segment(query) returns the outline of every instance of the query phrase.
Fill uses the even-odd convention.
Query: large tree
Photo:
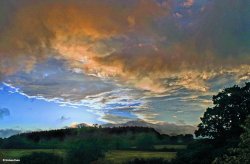
[[[213,97],[213,102],[214,106],[211,108],[207,108],[206,112],[205,112],[203,117],[201,117],[201,122],[198,126],[198,130],[194,132],[197,137],[208,137],[214,139],[223,139],[239,137],[242,132],[243,132],[243,128],[240,127],[244,122],[246,118],[250,113],[250,81],[242,87],[236,85],[230,88],[226,88]]]

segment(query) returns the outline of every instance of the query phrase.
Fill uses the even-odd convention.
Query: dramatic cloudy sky
[[[140,119],[150,123],[170,123],[178,125],[197,125],[200,117],[208,106],[211,106],[211,96],[226,87],[236,84],[242,84],[250,79],[250,0],[124,0],[45,0],[41,1],[27,0],[0,0],[0,134],[15,131],[61,128],[83,122],[90,124],[119,123]]]

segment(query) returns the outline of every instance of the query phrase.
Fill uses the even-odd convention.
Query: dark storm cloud
[[[206,8],[198,23],[197,28],[197,32],[195,38],[195,42],[200,50],[201,52],[206,51],[210,49],[219,56],[224,57],[231,57],[235,60],[239,59],[238,57],[247,58],[248,60],[244,62],[249,63],[249,58],[250,46],[249,48],[250,40],[250,24],[249,20],[250,16],[250,1],[246,0],[237,0],[239,1],[231,0],[223,0],[217,1],[213,0],[211,5]]]

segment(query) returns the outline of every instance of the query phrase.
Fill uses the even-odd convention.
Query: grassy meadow
[[[107,152],[105,156],[104,161],[108,163],[108,162],[113,163],[123,163],[130,160],[137,158],[149,159],[152,158],[162,158],[167,160],[171,160],[171,159],[175,158],[176,154],[175,152],[164,152],[146,151],[137,151],[119,150],[112,150],[114,151]]]
[[[36,152],[50,153],[61,156],[62,157],[66,156],[65,155],[65,151],[60,149],[0,149],[0,159],[4,157],[6,159],[18,159],[23,156],[29,155]]]
[[[122,127],[112,128],[90,127],[81,127],[79,128],[75,128],[25,133],[17,135],[4,139],[0,140],[0,160],[2,163],[2,159],[20,159],[20,164],[24,164],[29,163],[29,161],[45,164],[62,164],[60,163],[69,164],[88,164],[94,162],[105,164],[108,163],[129,163],[134,160],[164,160],[165,163],[175,158],[178,151],[185,149],[187,144],[193,141],[192,135],[184,135],[174,136],[162,135],[153,129],[152,128],[138,127]]]
[[[166,160],[170,160],[176,157],[176,152],[174,152],[160,151],[161,148],[175,148],[179,149],[181,148],[185,148],[185,145],[156,145],[153,147],[157,148],[153,151],[148,151],[128,150],[112,150],[105,153],[105,157],[98,160],[97,163],[125,163],[130,160],[137,158],[149,159],[152,158],[161,158]],[[6,159],[19,159],[23,156],[31,155],[33,153],[38,152],[49,153],[57,155],[65,159],[66,157],[66,151],[62,149],[0,149],[0,156],[1,162],[3,157]]]

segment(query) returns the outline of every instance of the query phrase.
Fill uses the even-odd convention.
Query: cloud
[[[21,130],[11,129],[0,129],[0,138],[7,138],[13,135],[18,134],[22,132]]]
[[[39,97],[43,97],[49,99],[57,98],[65,101],[78,102],[85,98],[86,96],[95,95],[104,92],[110,91],[116,88],[116,85],[106,80],[102,80],[96,77],[77,73],[72,70],[68,70],[65,66],[65,62],[56,60],[54,59],[50,59],[45,63],[37,65],[32,71],[28,73],[24,72],[21,72],[12,76],[5,77],[5,82],[12,85],[17,87],[19,91],[29,96]]]
[[[72,122],[69,127],[67,125],[66,128],[73,128],[86,127],[93,126],[85,123]]]
[[[238,83],[238,77],[236,77],[234,72],[218,75],[213,75],[213,77],[206,82],[209,86],[206,92],[187,89],[178,84],[180,82],[178,78],[171,77],[167,79],[164,79],[168,89],[167,93],[158,94],[142,91],[135,88],[129,88],[125,86],[116,84],[113,82],[102,80],[94,76],[89,76],[69,70],[64,67],[65,63],[54,59],[52,59],[44,63],[37,66],[29,73],[20,73],[9,77],[5,79],[7,83],[17,87],[13,92],[17,92],[24,94],[30,98],[41,99],[48,101],[52,101],[72,107],[83,108],[88,107],[88,111],[94,113],[99,116],[99,121],[106,122],[119,123],[139,118],[151,123],[158,123],[162,121],[166,121],[178,124],[182,124],[180,120],[184,120],[186,124],[196,125],[199,121],[199,118],[207,107],[211,105],[211,101],[212,95],[216,94],[220,89]],[[239,73],[244,69],[234,70],[241,77],[250,76],[246,73]],[[197,76],[190,73],[190,75],[183,75],[184,81],[189,79],[189,76]],[[199,86],[192,86],[195,87],[204,87],[199,83],[196,84]],[[173,115],[177,116],[179,118],[174,120]],[[176,112],[181,110],[183,112]]]
[[[153,0],[145,1],[141,0],[117,1],[113,0],[100,2],[96,1],[45,1],[37,3],[26,0],[21,2],[14,1],[10,2],[4,1],[3,14],[14,12],[7,17],[3,19],[1,23],[3,27],[1,31],[2,40],[0,44],[1,70],[3,74],[12,74],[18,70],[24,70],[30,72],[37,63],[41,63],[47,58],[52,56],[67,61],[67,67],[89,75],[94,75],[100,78],[110,78],[122,84],[157,93],[167,92],[169,87],[162,81],[170,77],[178,80],[176,85],[195,90],[206,91],[208,87],[205,81],[219,74],[217,72],[229,72],[244,66],[244,72],[249,71],[249,30],[247,20],[249,16],[248,2],[241,0],[236,2],[228,3],[224,0],[220,1],[203,2],[199,5],[207,8],[199,12],[198,16],[191,16],[188,20],[190,25],[184,24],[171,14],[175,8],[181,8],[180,4],[173,5],[168,1],[157,2]],[[188,0],[183,2],[183,6],[190,6],[197,2]],[[190,12],[197,9],[193,7]],[[96,22],[96,16],[100,21]],[[240,9],[242,5],[244,10]]]
[[[69,1],[63,0],[59,1],[47,0],[39,2],[28,0],[18,1],[0,1],[0,74],[1,80],[18,89],[18,92],[29,97],[40,98],[50,101],[58,101],[77,106],[89,106],[91,110],[107,120],[115,122],[120,121],[114,117],[120,117],[114,111],[123,111],[131,117],[135,116],[153,123],[168,119],[172,122],[180,122],[196,123],[195,119],[187,119],[193,115],[198,117],[211,102],[209,97],[220,89],[233,83],[240,84],[250,79],[250,59],[249,55],[250,31],[249,19],[250,15],[249,2],[244,0],[223,0],[219,1],[213,0],[183,0],[179,1],[137,0],[120,1],[112,0],[103,1],[89,0],[84,1],[76,0]],[[171,118],[174,114],[179,120]],[[176,114],[181,109],[183,113]],[[136,102],[139,105],[133,106]]]
[[[9,116],[10,114],[10,113],[9,109],[5,108],[0,108],[0,119],[1,119],[6,116]]]
[[[186,0],[183,4],[183,6],[188,7],[192,6],[195,2],[195,0]]]
[[[30,0],[21,1],[1,1],[1,6],[4,6],[1,14],[4,19],[0,22],[3,27],[0,32],[1,36],[0,47],[0,56],[2,60],[1,65],[1,72],[7,74],[13,73],[15,70],[22,69],[29,71],[35,63],[42,61],[46,57],[60,53],[65,58],[76,58],[77,60],[81,59],[84,52],[91,48],[91,44],[90,43],[96,40],[104,39],[119,35],[124,35],[134,30],[146,27],[158,16],[163,15],[167,12],[166,8],[153,0],[146,1],[138,0],[121,1],[119,2],[114,0],[106,1],[82,1],[78,0],[68,1],[46,1],[35,3]],[[81,52],[81,54],[77,54],[76,50]],[[75,51],[72,56],[71,51]],[[96,21],[97,17],[100,21]],[[3,16],[8,14],[8,17]]]
[[[248,45],[250,40],[250,36],[249,23],[246,21],[250,16],[249,2],[243,0],[235,1],[231,0],[227,1],[228,0],[223,0],[219,2],[213,0],[211,6],[207,7],[202,16],[197,25],[197,31],[195,36],[195,42],[198,48],[202,51],[211,51],[220,57],[224,57],[236,59],[247,59],[245,62],[249,63],[249,55],[250,49]],[[234,63],[237,64],[237,62]]]
[[[103,116],[102,119],[106,120],[110,123],[118,124],[125,123],[132,120],[130,117],[116,116],[118,115],[116,115],[107,114]]]

